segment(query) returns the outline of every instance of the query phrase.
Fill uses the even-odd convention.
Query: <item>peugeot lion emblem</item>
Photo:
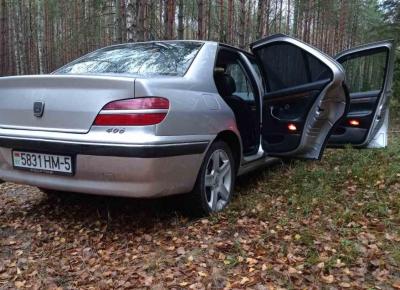
[[[44,113],[44,109],[45,103],[43,102],[37,101],[39,102],[34,102],[33,108],[34,116],[38,117],[42,117],[43,113]]]

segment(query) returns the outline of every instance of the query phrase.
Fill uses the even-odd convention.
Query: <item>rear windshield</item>
[[[98,50],[66,65],[55,72],[55,74],[106,74],[110,73],[123,74],[131,74],[139,76],[165,75],[178,76],[183,76],[186,72],[203,43],[195,42],[149,42],[147,43],[141,43],[120,45]]]

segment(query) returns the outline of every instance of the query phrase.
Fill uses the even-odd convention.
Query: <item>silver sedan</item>
[[[308,159],[320,159],[328,142],[337,148],[348,142],[358,147],[385,147],[387,140],[388,103],[393,67],[393,50],[391,41],[370,44],[344,52],[335,59],[300,41],[284,35],[274,35],[251,44],[251,53],[221,43],[202,41],[158,41],[110,46],[93,52],[68,64],[49,75],[0,77],[0,179],[39,187],[46,192],[60,191],[147,198],[186,193],[187,205],[196,214],[207,214],[224,209],[231,199],[236,176],[284,157]]]

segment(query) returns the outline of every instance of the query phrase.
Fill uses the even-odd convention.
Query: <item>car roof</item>
[[[132,42],[128,42],[110,45],[102,48],[110,48],[115,47],[132,44],[149,43],[164,43],[185,42],[189,42],[194,43],[192,42],[199,43],[209,43],[216,44],[216,45],[239,51],[247,55],[252,56],[254,55],[249,51],[224,43],[215,41],[203,40],[195,40],[190,39],[188,40],[156,40],[148,41]]]
[[[218,43],[220,46],[224,47],[238,51],[239,51],[245,54],[253,57],[254,56],[252,52],[236,47],[231,45],[219,42]]]

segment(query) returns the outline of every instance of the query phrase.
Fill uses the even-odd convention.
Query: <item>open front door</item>
[[[342,65],[346,73],[346,83],[350,91],[350,97],[351,99],[349,112],[333,133],[328,143],[337,147],[346,144],[351,144],[357,147],[379,148],[387,146],[387,134],[389,114],[389,99],[391,92],[394,60],[393,45],[392,41],[384,41],[365,45],[342,52],[336,58],[338,62]]]
[[[336,61],[318,50],[300,41],[285,35],[279,34],[263,39],[252,44],[251,48],[256,57],[265,80],[266,93],[263,98],[262,121],[262,147],[268,155],[294,157],[310,159],[320,159],[332,129],[345,114],[348,107],[349,97],[344,86],[344,71]]]

